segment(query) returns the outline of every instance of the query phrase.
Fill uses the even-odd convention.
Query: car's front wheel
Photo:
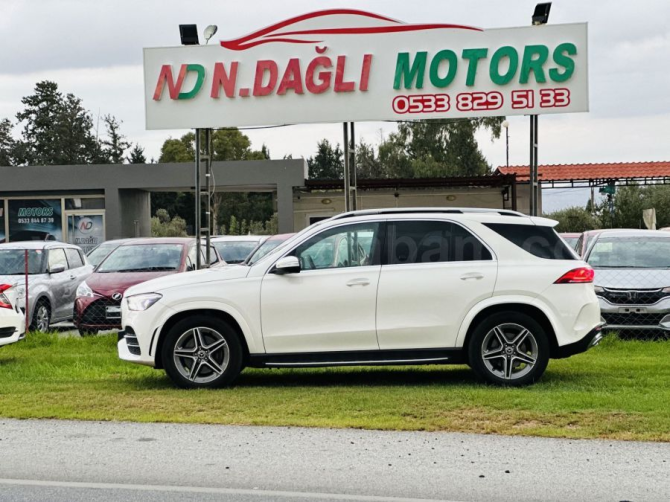
[[[468,349],[470,365],[480,378],[494,384],[508,386],[522,386],[536,382],[543,374],[548,364],[550,347],[546,331],[531,316],[517,312],[499,312],[483,320],[475,329],[472,335]]]
[[[32,320],[29,329],[32,331],[46,332],[49,329],[51,312],[49,306],[49,304],[46,300],[42,299],[37,302],[34,311]]]
[[[215,388],[230,385],[241,372],[243,360],[243,351],[237,332],[227,323],[217,318],[200,315],[196,315],[179,321],[168,331],[162,351],[162,361],[166,372],[175,384],[183,388]]]

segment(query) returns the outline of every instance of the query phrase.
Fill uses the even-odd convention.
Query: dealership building
[[[190,163],[143,164],[0,167],[0,241],[13,241],[30,239],[50,239],[67,241],[89,249],[106,239],[151,236],[151,193],[194,191],[193,178],[194,165]],[[217,192],[272,192],[280,233],[299,231],[310,224],[344,211],[343,181],[307,180],[307,163],[302,159],[214,162],[212,166]],[[457,206],[528,210],[528,186],[517,186],[514,175],[497,175],[451,178],[359,180],[356,192],[358,209],[426,206],[449,207]]]
[[[14,241],[39,238],[67,241],[88,249],[107,239],[151,236],[151,194],[155,192],[193,191],[193,163],[170,163],[166,164],[142,164],[0,167],[0,241]],[[499,167],[492,175],[467,177],[396,179],[359,179],[355,190],[358,209],[405,207],[479,207],[516,210],[529,214],[529,179],[527,166]],[[296,232],[315,222],[344,212],[343,180],[313,180],[307,178],[307,163],[302,159],[214,162],[212,169],[218,192],[272,192],[280,233]],[[540,183],[543,189],[613,185],[670,183],[670,162],[641,162],[633,163],[572,164],[539,166]]]

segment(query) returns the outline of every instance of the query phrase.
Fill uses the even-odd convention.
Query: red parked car
[[[184,272],[195,269],[195,238],[139,238],[125,241],[115,249],[102,261],[91,275],[77,289],[74,312],[74,323],[82,336],[94,334],[101,330],[121,328],[121,302],[124,292],[131,286],[166,275]],[[212,265],[221,260],[213,246],[211,250]]]

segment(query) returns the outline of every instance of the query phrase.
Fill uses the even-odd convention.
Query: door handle
[[[347,287],[360,286],[366,286],[370,284],[369,280],[365,278],[360,278],[358,279],[353,279],[346,283]]]
[[[465,281],[466,280],[480,280],[484,277],[481,273],[473,272],[471,273],[467,273],[461,276],[460,279]]]

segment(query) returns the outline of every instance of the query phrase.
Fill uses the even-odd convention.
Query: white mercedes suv
[[[574,253],[553,230],[554,221],[513,212],[484,209],[446,209],[421,208],[359,211],[342,214],[308,227],[252,265],[234,265],[151,280],[128,289],[122,303],[122,330],[119,334],[118,351],[122,360],[164,369],[177,386],[185,387],[217,387],[231,384],[245,367],[304,367],[364,365],[468,364],[483,380],[496,384],[518,386],[538,381],[551,358],[561,358],[582,352],[600,341],[601,314],[593,285],[593,270]]]

